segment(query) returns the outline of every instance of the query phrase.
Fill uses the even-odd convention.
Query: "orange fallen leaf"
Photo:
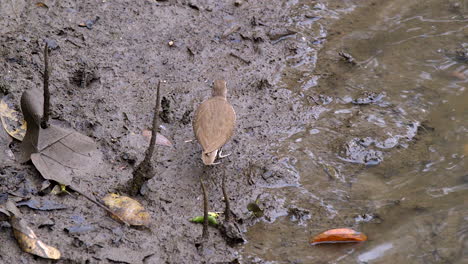
[[[360,232],[347,228],[339,228],[337,229],[331,229],[317,235],[311,239],[310,244],[315,245],[325,243],[337,243],[358,242],[367,241],[367,236]]]

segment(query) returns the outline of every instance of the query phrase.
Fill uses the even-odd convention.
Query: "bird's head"
[[[227,90],[226,81],[224,80],[215,80],[213,86],[212,96],[221,96],[225,98],[226,98],[227,94]]]
[[[217,156],[218,149],[214,151],[208,153],[202,152],[202,160],[205,165],[214,165],[214,162]]]

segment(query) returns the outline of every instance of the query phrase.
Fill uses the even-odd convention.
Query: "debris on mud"
[[[374,104],[379,102],[380,101],[385,97],[385,93],[377,93],[371,92],[367,92],[361,97],[357,98],[353,100],[352,101],[353,104],[360,105]]]
[[[54,247],[48,245],[44,243],[38,238],[34,232],[21,217],[17,216],[12,216],[10,222],[15,238],[16,238],[21,249],[26,252],[43,258],[52,259],[60,259],[61,255],[60,251]]]
[[[7,95],[0,99],[0,114],[1,124],[6,132],[12,137],[20,141],[22,141],[26,133],[26,127],[27,125],[20,112],[16,111],[13,102],[13,98],[11,95]]]
[[[212,212],[208,212],[208,222],[210,225],[217,226],[218,224],[217,218],[219,217],[219,213]],[[197,216],[195,217],[190,219],[189,221],[195,223],[203,223],[204,221],[204,216]]]
[[[169,147],[172,147],[173,145],[169,139],[162,135],[163,134],[158,133],[156,137],[156,144]],[[142,131],[142,135],[144,136],[148,143],[151,141],[152,134],[151,130],[148,130],[146,129]]]
[[[20,206],[26,206],[32,209],[44,211],[55,210],[59,210],[68,208],[68,207],[60,203],[55,202],[48,199],[44,197],[39,197],[41,198],[31,198],[26,201],[19,202],[15,205]]]
[[[137,201],[129,197],[117,195],[112,193],[107,195],[103,198],[104,204],[109,207],[110,211],[113,213],[111,216],[127,224],[135,226],[139,226],[141,225],[146,226],[150,224],[151,218],[149,214],[141,204]]]
[[[92,20],[90,19],[91,20],[86,20],[86,22],[85,23],[81,23],[77,26],[81,27],[85,27],[90,30],[93,28],[94,24],[98,22],[100,18],[98,15],[96,18]]]
[[[269,39],[275,43],[276,43],[282,40],[287,37],[291,36],[297,33],[297,31],[291,29],[285,28],[273,28],[268,32],[267,36],[268,34]]]
[[[339,157],[343,160],[355,163],[363,164],[371,166],[380,164],[384,158],[383,152],[369,148],[371,143],[365,140],[357,138],[354,138],[345,144],[344,148],[339,153]]]
[[[358,242],[362,242],[367,240],[367,236],[364,234],[348,228],[339,228],[337,229],[331,229],[317,235],[313,237],[310,241],[311,245],[316,245],[326,243],[341,243]]]
[[[247,210],[249,211],[257,218],[263,217],[264,213],[264,210],[260,208],[259,203],[259,201],[261,194],[259,194],[254,202],[249,203],[247,206]]]
[[[23,251],[43,258],[54,259],[60,259],[61,254],[59,250],[42,242],[36,235],[32,229],[28,225],[22,217],[21,212],[17,208],[12,201],[8,200],[5,202],[0,204],[0,215],[6,216],[9,220],[9,222],[13,231],[13,234],[17,241],[20,247]]]
[[[219,229],[221,233],[229,244],[233,245],[237,244],[244,243],[246,240],[240,227],[235,221],[224,221],[219,227]]]
[[[348,53],[347,53],[343,51],[342,51],[337,54],[346,62],[354,66],[358,65],[357,61],[355,60],[353,56]]]
[[[294,207],[292,207],[288,209],[288,214],[291,222],[298,222],[299,225],[305,225],[305,222],[312,217],[310,211],[307,210]]]

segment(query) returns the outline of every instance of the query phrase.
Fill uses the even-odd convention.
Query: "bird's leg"
[[[219,159],[224,158],[231,155],[232,153],[227,154],[223,155],[222,153],[222,149],[221,147],[218,153],[218,157]]]
[[[225,202],[225,219],[228,223],[230,221],[231,215],[229,200],[229,197],[228,199],[225,183],[226,173],[224,172],[222,180],[222,190]]]
[[[209,236],[208,229],[208,197],[206,189],[202,179],[203,175],[203,174],[199,176],[203,196],[204,216],[203,224],[202,239],[202,243],[208,240]]]

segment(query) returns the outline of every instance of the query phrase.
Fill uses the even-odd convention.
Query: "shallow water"
[[[316,62],[313,57],[317,43],[325,35],[319,19],[308,19],[295,23],[303,35],[304,44],[297,56],[291,57],[277,85],[286,87],[301,97],[304,104],[317,114],[316,122],[294,127],[277,149],[276,153],[300,178],[299,184],[268,190],[272,195],[285,198],[285,209],[272,224],[261,220],[249,230],[247,243],[242,251],[248,259],[276,263],[468,263],[468,163],[466,159],[468,152],[468,66],[466,58],[468,47],[468,7],[466,1],[437,1],[399,0],[375,5],[366,11],[350,14],[352,23],[340,23],[333,29],[341,34],[320,53],[327,58],[328,66],[317,66],[318,71],[311,72],[316,63],[326,63],[321,58]],[[339,227],[350,227],[366,233],[370,239],[366,243],[310,246],[308,242],[313,235],[325,230]],[[299,2],[294,6],[299,14],[327,12],[325,6],[307,6]],[[340,50],[350,54],[356,62],[355,67],[338,59]],[[352,11],[355,6],[349,5],[345,11]]]

